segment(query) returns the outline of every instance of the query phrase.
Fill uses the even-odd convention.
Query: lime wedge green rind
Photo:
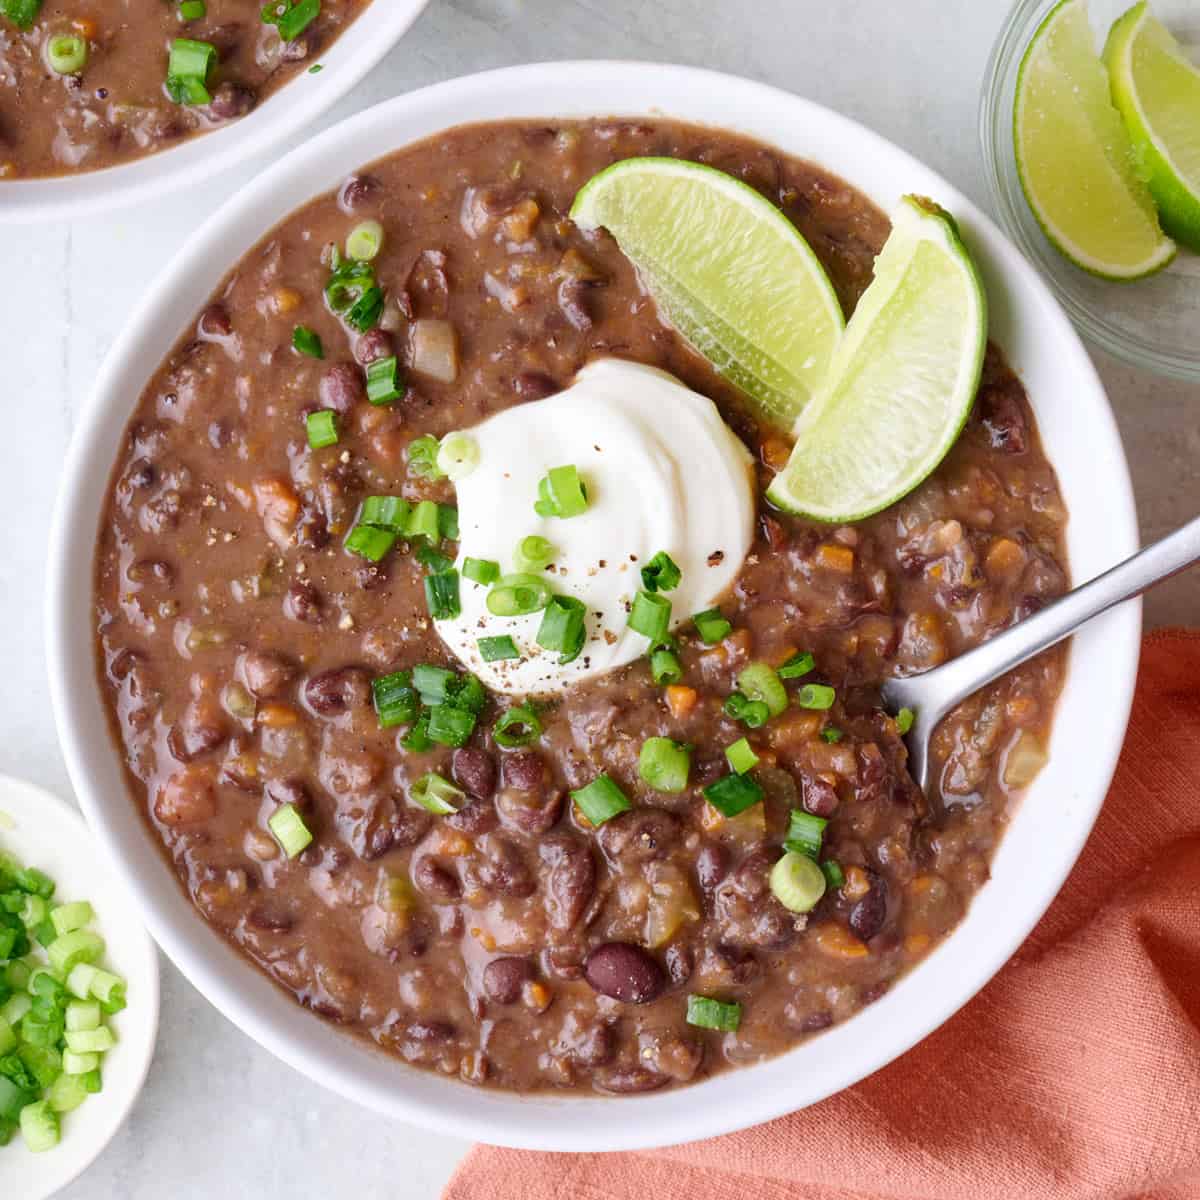
[[[874,280],[862,296],[834,356],[825,385],[796,423],[796,443],[788,463],[768,487],[768,498],[783,509],[824,523],[856,521],[886,508],[914,489],[937,467],[956,440],[971,409],[978,386],[986,346],[987,308],[982,282],[950,216],[927,200],[906,196],[892,215],[893,229],[875,264]]]
[[[1062,0],[1043,21],[1027,48],[1019,69],[1014,107],[1014,144],[1019,180],[1036,219],[1051,243],[1079,268],[1104,278],[1121,281],[1139,279],[1164,268],[1176,254],[1175,244],[1162,233],[1149,189],[1139,175],[1133,146],[1111,98],[1107,73],[1096,52],[1085,0]]]
[[[1160,219],[1165,230],[1193,250],[1200,251],[1200,71],[1188,58],[1177,40],[1156,20],[1145,2],[1132,7],[1112,25],[1103,54],[1109,74],[1111,93],[1133,143],[1141,171],[1158,206]]]
[[[777,208],[746,184],[711,167],[668,158],[651,157],[619,161],[593,177],[579,192],[569,215],[583,229],[606,228],[632,262],[663,316],[689,343],[754,402],[761,418],[788,430],[822,381],[845,324],[840,304],[823,267],[804,238]]]

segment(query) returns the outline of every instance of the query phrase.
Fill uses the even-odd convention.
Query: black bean
[[[828,1011],[817,1011],[809,1014],[800,1021],[797,1026],[798,1031],[802,1033],[811,1033],[821,1031],[833,1025],[833,1015]]]
[[[300,779],[291,778],[287,779],[269,779],[265,785],[266,796],[279,806],[290,804],[303,814],[311,814],[314,810],[314,803],[307,787]]]
[[[314,26],[310,27],[297,37],[284,43],[281,56],[283,61],[291,63],[305,61],[318,51],[321,41],[320,31]]]
[[[592,328],[593,319],[588,309],[587,290],[582,282],[570,277],[560,283],[557,294],[558,306],[569,323],[578,331],[585,332]]]
[[[366,398],[365,385],[361,371],[355,366],[348,363],[334,363],[325,369],[318,386],[318,396],[321,407],[332,410],[341,415],[346,415],[359,403]]]
[[[356,175],[348,178],[342,185],[338,194],[338,204],[347,213],[353,213],[377,200],[382,189],[379,179],[369,175]]]
[[[247,86],[236,84],[231,81],[224,81],[213,92],[209,110],[213,117],[219,120],[229,120],[244,116],[254,108],[257,98],[256,92]]]
[[[651,808],[641,808],[626,812],[602,825],[596,836],[602,849],[611,862],[642,863],[663,858],[678,840],[681,828],[680,820],[669,812]]]
[[[256,929],[269,932],[281,933],[289,931],[295,926],[295,918],[288,912],[276,906],[267,903],[257,905],[248,911],[246,917],[247,924]]]
[[[879,933],[886,921],[887,915],[887,885],[885,880],[877,873],[868,869],[864,872],[868,878],[870,886],[867,895],[858,900],[851,909],[848,918],[848,923],[855,934],[864,941],[868,941]]]
[[[139,458],[129,465],[126,475],[126,480],[132,488],[143,490],[152,486],[157,478],[157,471],[153,463],[144,458]]]
[[[503,838],[493,835],[487,841],[482,860],[471,865],[471,871],[475,881],[482,890],[498,895],[522,898],[533,894],[538,886],[518,848]]]
[[[303,548],[316,550],[324,548],[330,541],[328,521],[324,513],[310,505],[305,505],[301,511],[296,530],[298,544]]]
[[[560,820],[565,804],[565,795],[559,788],[544,791],[526,791],[505,787],[495,799],[496,809],[506,825],[532,836],[538,836],[547,832]]]
[[[354,349],[356,359],[361,365],[366,366],[378,360],[395,356],[395,345],[390,333],[383,329],[377,327],[365,333],[357,339]]]
[[[213,302],[202,313],[197,327],[200,337],[208,339],[221,339],[230,336],[232,332],[232,324],[228,310],[222,302]]]
[[[365,861],[374,861],[392,849],[409,847],[420,841],[428,831],[432,823],[432,815],[393,796],[375,797],[367,807],[365,813],[356,809],[353,816],[339,812],[338,823],[344,840],[352,847],[359,858]]]
[[[426,856],[418,858],[414,861],[412,871],[414,882],[418,888],[439,903],[448,903],[458,899],[461,895],[462,890],[460,882],[454,874],[431,857]]]
[[[549,780],[545,762],[539,754],[533,751],[521,751],[505,755],[503,762],[503,782],[505,787],[526,791],[537,791],[544,787]]]
[[[310,678],[304,686],[304,699],[312,710],[322,716],[339,716],[353,708],[366,706],[371,700],[371,688],[369,675],[361,668],[347,666],[330,670]]]
[[[653,1091],[666,1085],[670,1081],[667,1076],[639,1067],[629,1067],[614,1069],[596,1078],[596,1086],[602,1090],[617,1094],[632,1094]]]
[[[585,978],[595,991],[622,1002],[639,1004],[654,1000],[665,989],[666,981],[662,968],[650,954],[639,947],[624,942],[608,942],[599,946],[588,955],[584,966]]]
[[[803,772],[800,777],[803,807],[808,812],[816,816],[827,818],[832,815],[838,804],[838,795],[833,785],[823,778]]]
[[[319,623],[322,619],[322,601],[319,593],[311,584],[296,579],[290,584],[284,597],[283,610],[286,616],[297,621],[314,624]]]
[[[219,420],[210,423],[207,430],[208,441],[211,447],[218,450],[226,448],[231,440],[231,432],[227,423]]]
[[[277,654],[267,651],[251,649],[242,654],[237,665],[237,671],[246,688],[258,699],[276,698],[295,674],[294,666]]]
[[[697,878],[702,891],[707,894],[713,892],[725,877],[728,869],[725,852],[722,846],[716,843],[705,842],[699,849],[696,859]]]
[[[452,757],[452,775],[455,782],[472,796],[482,799],[490,799],[495,792],[497,772],[495,761],[486,751],[473,747],[463,747],[456,750]]]
[[[544,840],[539,847],[540,858],[548,869],[545,888],[546,905],[551,927],[560,931],[569,930],[581,919],[595,891],[596,877],[595,863],[589,847],[581,840],[567,834]]]
[[[512,382],[513,391],[523,400],[536,400],[545,398],[562,390],[561,385],[548,375],[537,371],[524,371],[515,376]]]
[[[444,818],[444,823],[472,837],[480,836],[495,829],[499,823],[494,804],[491,799],[481,800],[473,801],[454,814]]]
[[[456,1035],[456,1027],[449,1022],[432,1020],[416,1020],[409,1023],[406,1028],[406,1034],[409,1039],[424,1044],[441,1043],[453,1040]]]
[[[532,966],[527,959],[516,957],[502,957],[489,962],[483,971],[482,980],[484,990],[488,998],[497,1004],[508,1005],[515,1003],[520,999],[524,984],[534,978],[534,972]]]

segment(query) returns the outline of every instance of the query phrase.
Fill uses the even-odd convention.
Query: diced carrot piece
[[[823,952],[833,957],[845,959],[855,959],[868,956],[870,952],[866,944],[842,926],[831,921],[817,926],[814,935],[817,947]]]
[[[297,712],[292,708],[286,705],[277,703],[268,703],[259,708],[257,715],[259,723],[270,728],[284,728],[293,726],[297,723],[299,718]]]
[[[665,691],[667,706],[672,715],[678,719],[688,716],[695,708],[698,701],[698,692],[693,688],[685,685],[673,684],[666,687]]]
[[[1004,576],[1014,572],[1024,564],[1026,556],[1021,546],[1013,539],[1002,537],[993,542],[987,553],[985,567],[989,574]]]
[[[832,543],[823,543],[816,551],[816,561],[818,565],[826,569],[848,574],[853,571],[855,560],[854,552],[850,548]]]
[[[928,934],[921,933],[915,933],[907,936],[904,940],[904,948],[907,953],[911,955],[922,955],[928,950],[931,940]]]
[[[96,37],[97,29],[95,21],[86,17],[76,17],[72,19],[71,24],[75,31],[84,38],[88,40],[92,40]]]
[[[725,823],[726,819],[722,813],[710,804],[705,801],[700,816],[701,824],[706,831],[711,832],[718,830]]]

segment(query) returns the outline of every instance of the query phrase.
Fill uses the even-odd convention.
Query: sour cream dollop
[[[579,598],[586,607],[586,643],[575,661],[560,665],[560,652],[543,650],[535,641],[543,613],[506,618],[493,615],[485,605],[489,588],[461,577],[461,616],[435,624],[450,651],[491,690],[516,695],[557,693],[585,679],[605,674],[648,653],[647,639],[627,627],[629,608],[641,585],[640,568],[660,551],[666,551],[683,572],[679,586],[664,595],[672,602],[672,629],[714,605],[734,580],[752,542],[755,507],[752,459],[711,402],[660,370],[618,359],[601,359],[580,370],[572,387],[551,397],[509,408],[468,431],[479,446],[478,466],[456,483],[460,535],[458,569],[467,557],[497,561],[503,574],[515,572],[514,555],[519,541],[532,533],[546,538],[557,551],[545,577],[554,592]],[[585,513],[571,518],[541,517],[535,511],[539,482],[551,468],[574,464],[585,486],[589,503]],[[521,659],[484,663],[476,639],[509,634],[522,653]]]

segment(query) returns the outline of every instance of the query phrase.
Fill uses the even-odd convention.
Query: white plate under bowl
[[[110,867],[78,814],[62,800],[28,783],[0,775],[0,812],[13,820],[11,828],[0,818],[0,849],[15,853],[26,865],[42,869],[56,881],[55,901],[87,899],[98,914],[94,927],[104,938],[107,946],[103,964],[127,980],[127,1007],[108,1020],[119,1041],[104,1057],[102,1067],[103,1090],[62,1119],[62,1140],[53,1150],[35,1154],[27,1150],[19,1133],[0,1152],[0,1196],[17,1200],[45,1200],[79,1176],[113,1139],[140,1093],[153,1053],[158,1026],[159,984],[157,953],[139,918],[132,894],[113,879]]]
[[[680,1089],[612,1100],[593,1095],[517,1097],[412,1069],[339,1032],[300,1007],[207,926],[182,893],[129,795],[93,672],[92,551],[108,478],[131,410],[146,382],[228,269],[287,213],[374,158],[460,123],[502,118],[668,116],[735,130],[823,164],[888,208],[906,191],[931,195],[955,213],[982,272],[990,299],[992,334],[1024,379],[1072,515],[1066,539],[1076,580],[1086,580],[1136,550],[1137,532],[1127,465],[1103,388],[1070,322],[1026,260],[960,192],[900,149],[841,115],[771,87],[702,70],[644,63],[575,62],[543,64],[475,75],[419,91],[375,107],[330,129],[262,173],[207,221],[171,259],[110,352],[71,445],[50,544],[46,619],[50,681],[63,750],[84,811],[135,890],[155,938],[200,991],[256,1040],[311,1077],[382,1113],[450,1134],[513,1146],[576,1151],[640,1148],[724,1133],[803,1107],[846,1087],[893,1059],[947,1019],[994,975],[1044,913],[1075,861],[1102,803],[1124,734],[1139,653],[1140,609],[1135,602],[1094,621],[1077,639],[1051,743],[1051,761],[1030,790],[995,857],[992,876],[955,932],[922,965],[854,1019],[776,1058]]]
[[[207,133],[184,139],[171,148],[105,169],[70,173],[59,177],[0,182],[0,224],[66,220],[157,198],[210,177],[279,145],[312,124],[372,69],[403,35],[430,0],[374,0],[334,43],[314,60],[324,68],[315,75],[302,71],[245,117]]]

